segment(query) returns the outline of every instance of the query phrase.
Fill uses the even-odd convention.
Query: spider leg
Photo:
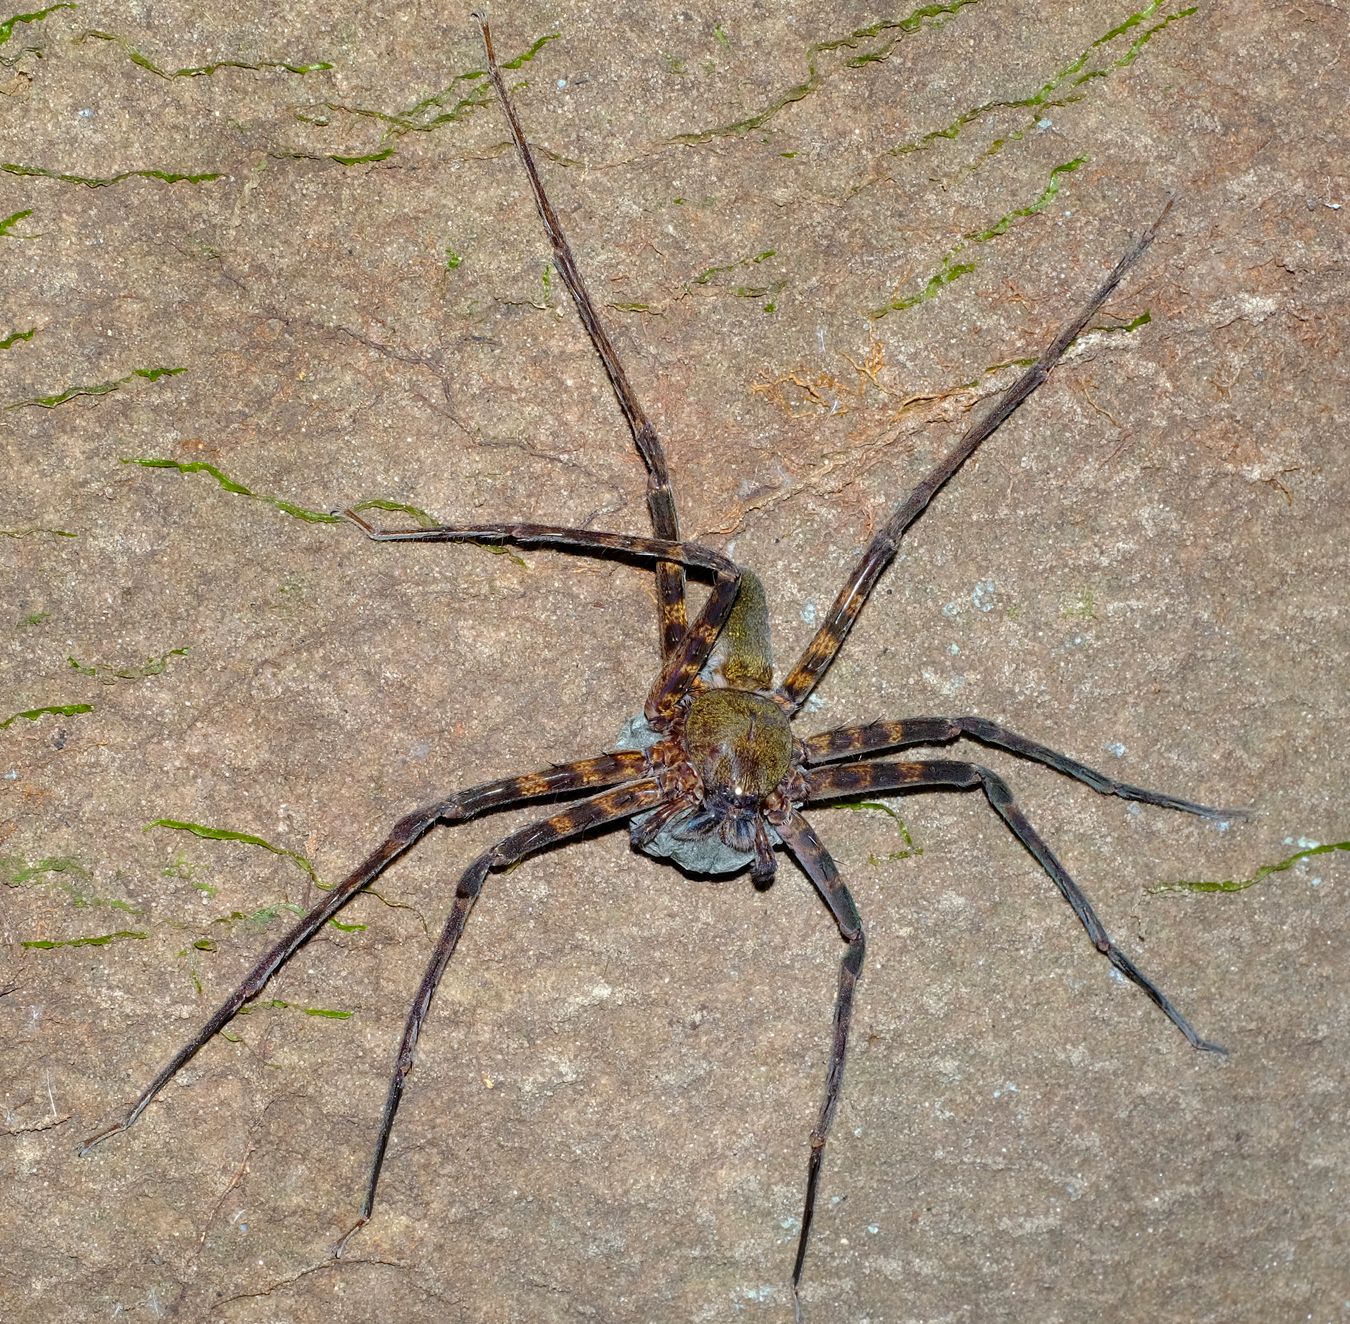
[[[695,794],[687,794],[668,801],[649,816],[640,828],[635,828],[632,837],[633,846],[643,848],[657,838],[665,827],[681,814],[687,813],[698,808],[700,802]]]
[[[647,503],[655,536],[672,542],[680,540],[674,497],[662,444],[640,404],[591,299],[559,219],[548,198],[495,57],[491,34],[485,15],[477,13],[488,64],[488,72],[509,125],[511,135],[528,178],[536,206],[552,246],[555,265],[571,295],[583,325],[603,365],[648,473]],[[684,571],[678,562],[663,561],[656,565],[663,657],[675,652],[686,628]]]
[[[563,551],[596,555],[617,555],[696,566],[713,574],[713,587],[697,618],[682,635],[676,648],[667,656],[645,702],[644,711],[649,720],[671,715],[706,661],[735,600],[742,571],[727,557],[695,542],[684,542],[529,523],[495,523],[402,530],[378,530],[350,509],[342,515],[376,541],[510,543],[551,546]]]
[[[639,752],[625,752],[579,761],[472,787],[403,816],[376,850],[328,893],[261,957],[249,973],[189,1042],[182,1046],[142,1092],[124,1117],[87,1139],[81,1147],[82,1155],[110,1136],[126,1131],[170,1080],[252,999],[258,995],[281,966],[361,890],[370,884],[439,822],[456,823],[504,806],[589,788],[602,787],[641,776],[645,770],[645,756]]]
[[[850,726],[809,737],[804,741],[807,764],[820,764],[911,745],[942,745],[964,737],[1008,751],[1051,768],[1085,784],[1100,793],[1215,819],[1247,817],[1248,810],[1213,808],[1117,780],[1059,752],[978,716],[920,717]]]
[[[832,663],[880,575],[892,562],[904,533],[924,511],[933,497],[969,458],[1046,379],[1064,353],[1153,240],[1171,205],[1171,198],[1155,221],[1125,252],[1107,278],[1037,359],[984,415],[971,424],[956,446],[924,477],[905,500],[898,505],[862,555],[807,648],[778,689],[794,713]]]
[[[802,1319],[798,1291],[813,1221],[824,1153],[840,1095],[853,1010],[854,995],[864,962],[865,938],[860,914],[830,855],[805,819],[794,810],[786,822],[776,827],[785,844],[829,908],[847,947],[842,958],[834,1016],[832,1043],[824,1100],[811,1135],[806,1191],[797,1248],[791,1281],[796,1319]]]
[[[900,790],[945,786],[961,789],[982,789],[990,805],[1048,874],[1074,912],[1097,950],[1105,955],[1115,969],[1142,990],[1196,1049],[1228,1055],[1222,1047],[1201,1037],[1167,997],[1114,943],[1084,893],[1027,819],[1003,779],[987,768],[967,762],[932,760],[834,766],[808,770],[808,803],[850,796],[869,791]]]
[[[394,1120],[408,1076],[415,1063],[415,1046],[435,993],[488,874],[510,868],[532,854],[587,831],[660,805],[664,795],[655,780],[645,779],[624,784],[572,805],[513,833],[479,857],[464,872],[457,886],[454,904],[431,957],[406,1020],[384,1108],[359,1220],[334,1247],[334,1256],[340,1255],[350,1237],[369,1220]]]

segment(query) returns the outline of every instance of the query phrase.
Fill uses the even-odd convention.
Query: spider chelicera
[[[409,813],[395,825],[381,845],[269,950],[217,1011],[156,1075],[123,1118],[85,1142],[86,1150],[131,1126],[160,1091],[327,921],[434,827],[499,809],[586,792],[592,793],[503,838],[468,866],[405,1023],[358,1220],[334,1251],[369,1219],[391,1130],[433,996],[488,875],[569,838],[627,820],[633,845],[698,875],[748,873],[761,889],[773,881],[780,847],[793,859],[823,899],[844,941],[824,1099],[811,1134],[803,1210],[791,1279],[795,1306],[816,1205],[824,1152],[840,1094],[854,1000],[866,950],[862,921],[836,866],[802,812],[803,806],[876,792],[950,788],[978,790],[1058,887],[1096,947],[1119,973],[1143,990],[1196,1050],[1225,1052],[1199,1035],[1164,994],[1112,941],[1084,894],[1022,812],[1002,778],[979,764],[948,759],[863,761],[884,751],[970,739],[1043,764],[1104,794],[1212,818],[1235,814],[1123,783],[981,717],[926,717],[868,723],[798,738],[790,722],[828,669],[905,533],[954,473],[1040,385],[1155,237],[1168,207],[1127,251],[1070,323],[894,511],[864,551],[805,651],[781,682],[775,685],[764,591],[756,577],[713,549],[680,539],[666,457],[597,313],[547,195],[496,60],[487,21],[478,14],[488,71],[553,249],[553,258],[607,374],[648,473],[647,498],[654,538],[523,523],[382,530],[348,510],[346,517],[374,541],[512,543],[638,560],[655,566],[663,662],[639,716],[631,719],[612,752],[473,787]],[[685,570],[711,578],[709,595],[691,624],[685,611]]]

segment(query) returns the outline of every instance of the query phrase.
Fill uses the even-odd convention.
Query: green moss
[[[456,122],[493,102],[493,93],[484,69],[472,69],[455,76],[448,86],[419,98],[407,107],[392,111],[346,104],[328,103],[296,112],[302,122],[327,125],[334,113],[369,119],[383,128],[386,142],[408,133],[429,132],[443,125]],[[555,32],[539,38],[520,54],[502,62],[504,70],[518,69],[531,62],[542,48],[561,35]],[[377,159],[384,159],[393,152],[393,147],[371,156],[332,157],[341,164],[352,164]]]
[[[394,155],[395,149],[391,147],[369,153],[350,156],[335,154],[330,154],[329,159],[340,165],[348,166],[374,163],[385,160]]]
[[[196,184],[215,181],[224,177],[224,172],[183,173],[144,168],[125,171],[106,177],[87,177],[19,163],[3,162],[0,166],[0,171],[20,176],[46,178],[91,188],[107,187],[132,178],[143,178],[171,184],[180,183]]]
[[[141,931],[129,931],[123,930],[107,934],[60,940],[27,940],[20,943],[21,948],[28,950],[50,950],[59,948],[93,946],[106,946],[116,941],[127,940],[146,940],[149,934]]]
[[[220,70],[271,71],[301,75],[334,69],[334,65],[325,61],[298,63],[287,61],[266,61],[252,62],[230,59],[222,60],[199,66],[192,66],[169,70],[160,67],[134,47],[124,37],[98,30],[89,30],[77,37],[77,42],[95,40],[113,43],[123,50],[129,60],[138,67],[166,80],[211,76]]]
[[[1152,895],[1183,893],[1232,893],[1246,890],[1274,874],[1288,870],[1300,861],[1331,852],[1350,851],[1350,841],[1317,845],[1300,850],[1276,863],[1260,866],[1249,878],[1214,881],[1177,881],[1164,883],[1145,889]]]
[[[1094,592],[1090,589],[1083,589],[1071,598],[1061,603],[1060,614],[1073,619],[1092,620],[1096,619],[1096,602]]]
[[[259,927],[264,927],[272,923],[283,913],[297,918],[305,912],[295,903],[284,901],[276,901],[256,908],[250,912],[237,911],[215,917],[209,922],[214,926],[231,926],[237,923],[244,923]]]
[[[344,1020],[350,1018],[355,1014],[351,1011],[299,1006],[280,999],[275,998],[251,1003],[240,1008],[239,1014],[243,1015],[262,1010],[282,1009],[298,1011],[305,1015],[323,1018]]]
[[[670,140],[674,144],[694,145],[704,143],[719,137],[744,135],[760,128],[786,107],[804,99],[814,93],[822,83],[822,76],[812,67],[810,77],[778,94],[759,110],[743,118],[708,128],[674,135]]]
[[[97,678],[106,683],[119,679],[144,679],[161,674],[166,670],[169,657],[186,655],[191,649],[185,646],[170,650],[159,656],[149,658],[140,665],[124,668],[115,668],[82,664],[74,657],[67,657],[68,664],[82,675]]]
[[[1159,22],[1139,33],[1120,56],[1103,59],[1105,48],[1116,43],[1117,39],[1139,28],[1160,8],[1164,0],[1151,0],[1148,4],[1094,40],[1075,58],[1032,90],[1019,97],[1000,99],[972,107],[947,124],[893,149],[893,154],[900,155],[925,149],[937,142],[957,139],[966,127],[993,113],[1020,109],[1034,112],[1027,125],[993,141],[985,156],[995,155],[1005,144],[1022,139],[1039,121],[1044,110],[1072,103],[1083,98],[1081,88],[1089,82],[1105,79],[1113,72],[1132,64],[1153,37],[1176,21],[1197,13],[1197,7],[1193,6],[1166,16]]]
[[[736,271],[763,263],[777,255],[777,250],[769,249],[753,255],[724,264],[712,266],[699,273],[691,282],[691,286],[709,286],[715,282],[722,284],[717,278]],[[738,298],[762,298],[767,295],[780,293],[787,285],[786,279],[779,279],[764,285],[741,284],[728,287]]]
[[[156,382],[162,377],[178,375],[187,371],[186,367],[169,367],[157,366],[151,368],[135,369],[125,377],[102,383],[69,387],[48,395],[35,397],[10,403],[6,408],[13,409],[28,407],[55,408],[75,398],[85,396],[101,396],[115,392],[140,379]]]
[[[74,3],[61,2],[32,12],[15,15],[0,23],[0,45],[7,43],[11,38],[17,25],[38,23],[59,10],[74,10],[79,7]]]
[[[26,331],[15,331],[8,336],[0,339],[0,350],[7,350],[22,342],[31,341],[36,333],[36,328],[30,328]]]
[[[230,842],[255,847],[288,859],[322,890],[327,888],[306,856],[276,845],[254,834],[168,819],[160,819],[146,825],[145,831],[157,828],[186,832],[205,840]],[[298,918],[305,911],[293,902],[279,900],[257,907],[249,912],[235,911],[210,919],[211,926],[230,925],[241,922],[257,926],[270,924],[283,914]],[[218,889],[195,879],[195,866],[179,853],[163,868],[165,876],[181,878],[189,882],[206,896],[214,896]],[[360,932],[367,927],[360,923],[343,923],[331,918],[327,924],[340,932]],[[179,955],[186,955],[192,950],[213,951],[215,947],[213,940],[200,937]]]
[[[24,209],[14,213],[0,221],[0,236],[8,236],[13,226],[23,219],[33,214],[32,209]]]
[[[1105,335],[1132,333],[1151,323],[1151,312],[1146,310],[1128,322],[1116,326],[1098,327],[1093,329],[1095,333]]]
[[[787,107],[812,95],[821,87],[827,76],[819,57],[838,54],[843,68],[857,67],[887,59],[901,39],[924,28],[945,23],[960,11],[980,0],[951,0],[945,4],[923,4],[901,19],[887,19],[849,32],[843,36],[812,44],[805,51],[806,76],[800,81],[774,94],[760,108],[736,120],[700,130],[675,135],[670,141],[677,144],[695,144],[709,141],[718,137],[743,135],[760,129]],[[870,43],[869,49],[853,55],[846,54]]]
[[[187,475],[204,473],[213,478],[225,491],[266,502],[284,513],[307,522],[335,524],[342,523],[342,517],[336,514],[312,510],[279,498],[256,493],[230,477],[217,467],[206,462],[187,462],[155,457],[122,457],[121,463],[138,465],[146,468],[169,469]]]
[[[857,801],[827,807],[860,812],[880,812],[891,819],[899,833],[903,844],[901,849],[888,852],[881,856],[869,855],[869,864],[874,866],[883,862],[895,862],[923,855],[923,847],[916,846],[904,821],[893,807],[882,802]]]
[[[309,877],[314,884],[321,889],[325,887],[312,864],[303,854],[275,845],[256,835],[232,830],[172,819],[158,819],[145,826],[144,831],[149,831],[157,828],[185,832],[207,840],[233,842],[258,848],[290,860],[298,868]]]
[[[18,856],[0,857],[0,881],[9,886],[25,886],[47,874],[58,874],[77,881],[87,881],[90,876],[88,869],[73,857],[47,857],[31,865]]]
[[[501,63],[501,68],[505,70],[516,70],[531,62],[547,44],[560,38],[561,34],[557,31],[537,38],[527,49],[520,54]],[[476,71],[476,76],[481,77],[485,76],[485,71]]]
[[[206,898],[214,897],[218,892],[218,888],[196,877],[198,866],[185,855],[177,854],[162,868],[162,877],[188,882]]]
[[[989,225],[967,233],[943,258],[941,267],[918,291],[894,298],[883,306],[868,311],[865,315],[873,321],[895,312],[904,311],[934,298],[943,288],[976,269],[978,263],[971,261],[957,261],[958,256],[972,246],[988,243],[1006,234],[1018,221],[1035,215],[1044,210],[1059,195],[1062,177],[1077,171],[1086,163],[1087,158],[1079,157],[1052,167],[1046,186],[1033,201],[1005,213]]]
[[[0,730],[6,729],[21,719],[34,722],[47,715],[69,716],[92,712],[95,708],[90,704],[70,704],[68,705],[52,705],[18,712],[0,722]]]
[[[90,870],[74,857],[48,857],[31,864],[17,856],[0,857],[0,882],[7,886],[22,887],[38,883],[49,883],[57,887],[71,902],[75,908],[106,908],[133,915],[141,914],[139,909],[123,899],[97,896],[90,888],[91,876]]]

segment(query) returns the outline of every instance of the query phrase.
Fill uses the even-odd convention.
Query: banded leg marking
[[[966,737],[992,747],[1003,749],[1056,770],[1103,794],[1216,819],[1247,817],[1247,810],[1214,808],[1116,780],[1073,758],[978,716],[954,717],[917,717],[845,727],[806,738],[806,762],[817,765],[912,745],[941,745]]]

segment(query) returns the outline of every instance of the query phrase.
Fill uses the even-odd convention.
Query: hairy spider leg
[[[805,739],[806,763],[816,765],[913,745],[943,745],[964,737],[1045,765],[1082,783],[1102,794],[1215,819],[1243,818],[1249,814],[1246,809],[1222,809],[1207,806],[1117,780],[1059,752],[980,717],[916,717],[843,727]]]
[[[475,860],[460,877],[454,903],[423,976],[405,1023],[383,1112],[363,1202],[357,1222],[334,1247],[334,1256],[341,1254],[349,1238],[369,1221],[394,1119],[415,1060],[416,1043],[436,991],[488,874],[509,868],[530,855],[585,832],[626,818],[660,804],[664,795],[655,779],[641,779],[611,789],[593,797],[570,805],[555,814],[512,833]]]
[[[795,1317],[801,1323],[799,1287],[813,1221],[824,1154],[841,1090],[856,988],[865,957],[865,938],[861,919],[850,893],[840,878],[833,859],[802,815],[794,809],[778,831],[789,851],[812,882],[832,914],[847,946],[841,961],[825,1095],[811,1138],[806,1191],[791,1282]]]
[[[489,74],[509,126],[514,144],[529,180],[535,203],[553,249],[554,263],[570,293],[582,323],[602,363],[631,432],[636,447],[648,471],[647,502],[654,533],[659,538],[674,542],[680,541],[674,495],[660,438],[643,410],[592,301],[557,214],[549,200],[496,59],[489,26],[483,13],[474,13],[481,30]],[[662,561],[657,565],[657,575],[662,653],[666,658],[675,651],[687,630],[684,571],[678,562]]]
[[[736,599],[742,572],[729,558],[700,544],[529,523],[496,523],[401,530],[379,530],[349,509],[342,514],[375,541],[511,543],[550,546],[565,552],[594,555],[619,555],[697,567],[712,573],[714,581],[711,592],[692,625],[683,634],[676,649],[667,656],[646,700],[644,710],[649,721],[671,716],[703,666]]]
[[[1155,221],[1125,252],[1104,282],[1038,358],[988,410],[969,427],[957,445],[929,472],[895,510],[862,555],[810,643],[778,690],[791,712],[796,711],[833,662],[880,575],[892,562],[904,533],[924,511],[934,496],[969,458],[1046,379],[1065,352],[1154,239],[1173,202],[1170,198]]]
[[[1143,991],[1196,1049],[1228,1056],[1224,1048],[1201,1037],[1161,990],[1115,945],[1084,893],[1027,819],[1004,780],[989,769],[973,763],[943,760],[827,766],[808,771],[809,803],[884,790],[899,791],[945,786],[960,789],[982,789],[990,805],[1053,881],[1099,952],[1106,956],[1113,967]]]
[[[376,850],[327,894],[271,947],[191,1040],[183,1045],[143,1091],[123,1118],[87,1139],[81,1147],[82,1155],[110,1136],[126,1131],[170,1080],[251,1000],[259,995],[271,978],[325,923],[423,837],[437,823],[455,824],[503,807],[630,780],[645,773],[645,758],[637,752],[605,755],[471,787],[403,816]]]

